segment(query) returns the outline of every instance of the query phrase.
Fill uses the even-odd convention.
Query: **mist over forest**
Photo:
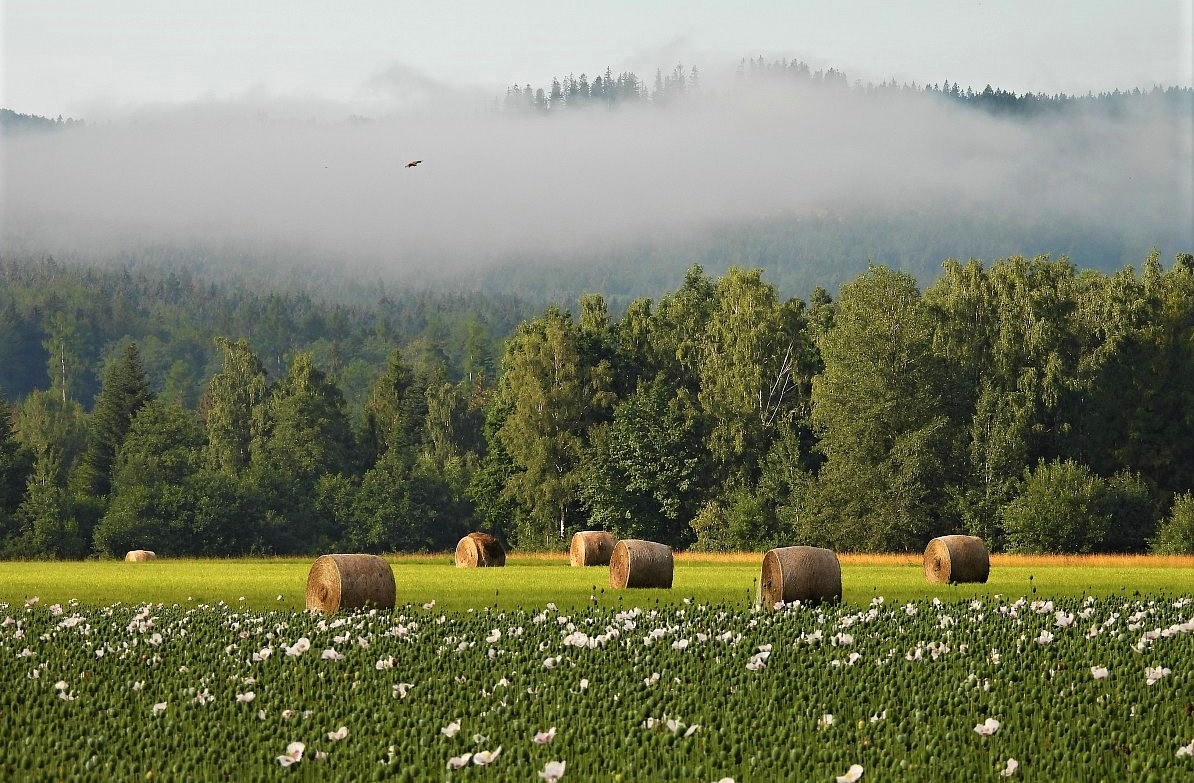
[[[804,296],[817,285],[835,289],[874,262],[909,271],[924,283],[935,278],[945,257],[996,259],[1014,254],[1067,256],[1080,267],[1117,269],[1156,247],[1164,258],[1193,246],[1194,92],[1155,88],[1098,96],[1031,96],[945,85],[851,84],[845,73],[760,61],[722,71],[676,67],[650,84],[631,73],[570,77],[488,98],[429,79],[418,80],[420,102],[370,117],[352,116],[332,105],[248,95],[244,100],[143,107],[103,121],[24,128],[5,122],[2,247],[6,254],[110,265],[154,264],[265,277],[280,286],[303,280],[367,279],[518,294],[536,300],[571,301],[582,291],[603,290],[614,304],[673,289],[693,262],[717,274],[730,266],[762,267],[785,294]],[[410,74],[399,68],[377,78],[410,87]]]

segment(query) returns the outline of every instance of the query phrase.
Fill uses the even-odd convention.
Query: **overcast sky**
[[[1192,0],[761,0],[605,0],[599,3],[522,0],[465,2],[461,0],[310,2],[303,0],[102,0],[0,0],[3,61],[0,105],[23,113],[103,119],[150,104],[267,98],[309,103],[321,100],[359,113],[381,113],[440,81],[492,95],[513,82],[541,85],[572,72],[633,69],[649,81],[656,68],[682,63],[708,69],[726,67],[744,56],[789,57],[845,71],[851,79],[938,82],[947,79],[980,88],[987,83],[1010,90],[1077,93],[1156,85],[1194,86]]]

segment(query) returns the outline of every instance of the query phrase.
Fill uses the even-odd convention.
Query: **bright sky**
[[[150,103],[181,103],[212,98],[250,100],[256,95],[300,101],[314,99],[367,108],[376,102],[380,73],[402,74],[407,84],[427,86],[426,79],[498,93],[509,83],[547,84],[553,76],[632,69],[649,82],[656,68],[682,63],[706,69],[726,68],[744,56],[789,57],[845,71],[851,79],[938,82],[947,79],[980,88],[988,83],[1011,90],[1080,93],[1158,84],[1194,86],[1194,0],[748,0],[604,0],[598,4],[547,0],[421,0],[358,0],[346,3],[298,0],[0,0],[3,54],[0,105],[24,113],[92,118]]]

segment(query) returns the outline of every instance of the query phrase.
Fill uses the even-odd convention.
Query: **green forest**
[[[594,528],[701,550],[753,550],[801,542],[847,551],[919,551],[930,537],[960,531],[984,537],[995,552],[1193,552],[1194,534],[1194,255],[1180,253],[1167,267],[1155,251],[1141,265],[1107,273],[1048,256],[946,262],[926,288],[906,272],[875,265],[831,293],[819,288],[805,299],[783,298],[761,270],[733,267],[716,277],[693,265],[679,287],[656,299],[636,298],[615,314],[602,294],[587,294],[568,309],[488,295],[380,291],[373,305],[334,304],[301,294],[260,294],[166,270],[105,270],[9,258],[0,270],[0,555],[10,558],[117,556],[137,547],[172,556],[442,551],[471,529],[489,530],[518,551],[559,549],[574,530]]]

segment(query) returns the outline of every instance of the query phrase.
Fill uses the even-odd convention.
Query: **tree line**
[[[1155,85],[1147,89],[1114,90],[1075,96],[1062,93],[1018,93],[988,84],[978,90],[945,80],[938,83],[898,83],[893,79],[875,83],[849,79],[846,73],[833,67],[815,69],[802,60],[784,58],[770,61],[760,55],[756,58],[742,58],[736,70],[735,89],[758,83],[800,85],[835,89],[872,97],[896,94],[929,96],[955,104],[1005,116],[1033,117],[1077,109],[1121,112],[1130,106],[1155,105],[1174,109],[1188,116],[1194,108],[1194,88]],[[657,69],[650,84],[631,70],[614,74],[611,67],[591,78],[587,72],[554,78],[548,86],[535,88],[530,83],[510,85],[499,105],[504,111],[544,114],[563,110],[596,106],[611,108],[623,105],[651,103],[662,105],[701,91],[701,76],[698,68],[677,64],[669,70]]]
[[[1154,252],[1138,270],[1079,271],[1067,259],[1013,257],[991,263],[946,261],[939,279],[923,291],[909,274],[877,265],[842,286],[835,297],[818,288],[805,300],[781,297],[758,269],[732,268],[716,279],[694,265],[679,288],[656,299],[636,298],[616,319],[600,294],[582,296],[574,312],[554,307],[519,323],[503,343],[496,371],[456,372],[447,359],[392,346],[358,411],[351,411],[335,374],[309,350],[292,350],[276,371],[249,338],[221,336],[212,341],[218,358],[195,405],[156,390],[136,340],[121,340],[89,412],[62,386],[60,364],[49,361],[46,387],[0,405],[0,550],[6,557],[80,557],[146,547],[168,555],[444,550],[470,529],[490,529],[518,550],[559,549],[574,530],[598,527],[683,548],[749,550],[802,542],[847,551],[919,551],[930,537],[959,531],[983,536],[994,550],[1030,552],[1194,552],[1194,255],[1180,254],[1168,269]]]

